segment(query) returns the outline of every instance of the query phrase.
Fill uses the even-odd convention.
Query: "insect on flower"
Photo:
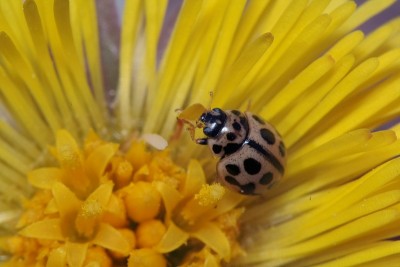
[[[284,173],[286,158],[285,146],[281,137],[275,128],[258,116],[247,111],[243,112],[236,110],[223,110],[219,108],[207,109],[200,104],[194,104],[181,111],[178,117],[178,121],[188,126],[187,128],[193,141],[200,145],[208,145],[213,154],[220,158],[217,167],[218,182],[232,190],[242,194],[251,195],[262,194],[280,179]],[[196,128],[202,128],[205,137],[200,138],[195,138],[195,132]]]

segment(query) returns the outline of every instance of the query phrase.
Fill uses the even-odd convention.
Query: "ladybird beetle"
[[[223,110],[219,108],[215,108],[202,113],[195,126],[191,124],[193,132],[192,137],[194,140],[194,127],[203,128],[204,138],[195,139],[196,143],[202,145],[208,145],[213,154],[220,158],[217,167],[218,182],[232,190],[247,195],[255,195],[262,194],[281,178],[284,173],[286,158],[286,152],[284,144],[281,137],[273,126],[267,123],[258,116],[249,112],[241,112],[237,110]]]

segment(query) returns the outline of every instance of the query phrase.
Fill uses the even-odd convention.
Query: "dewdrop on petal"
[[[155,218],[158,214],[161,204],[161,197],[159,193],[150,183],[141,181],[131,184],[126,190],[126,194],[124,198],[126,208],[128,216],[130,219],[136,222],[142,222],[151,219]]]
[[[128,260],[128,267],[162,267],[167,266],[167,263],[163,255],[159,253],[154,250],[147,248],[142,248],[144,249],[133,250]]]
[[[136,230],[136,234],[138,247],[143,248],[150,248],[156,246],[160,241],[164,235],[166,231],[166,228],[164,224],[159,220],[151,220],[140,223]]]

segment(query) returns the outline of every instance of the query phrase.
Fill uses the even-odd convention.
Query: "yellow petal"
[[[112,192],[113,186],[114,186],[112,182],[110,181],[107,182],[101,185],[88,197],[86,201],[89,200],[94,200],[100,202],[101,206],[104,208],[106,207],[110,199]]]
[[[177,205],[183,198],[183,196],[174,188],[165,183],[161,182],[156,182],[155,185],[156,188],[160,194],[163,200],[165,209],[166,209],[166,219],[170,218],[173,210]]]
[[[201,115],[202,113],[206,111],[206,108],[202,105],[198,103],[191,105],[183,110],[183,111],[179,113],[178,118],[181,119],[192,121],[196,121]]]
[[[118,84],[118,88],[119,110],[120,117],[122,125],[130,125],[132,110],[135,106],[131,104],[130,100],[133,99],[132,94],[137,90],[132,90],[132,73],[133,69],[132,58],[133,57],[136,39],[138,37],[137,32],[139,29],[141,15],[140,11],[143,4],[141,1],[126,1],[122,21],[122,25],[121,40],[119,67],[120,72]]]
[[[229,261],[231,254],[231,250],[229,241],[226,235],[222,231],[222,230],[212,223],[206,223],[198,230],[192,233],[194,237],[200,240],[216,252],[225,260]]]
[[[60,247],[53,250],[49,253],[47,263],[46,262],[46,267],[65,267],[66,265],[66,251],[64,247]]]
[[[220,267],[221,265],[219,260],[215,254],[208,252],[206,255],[205,261],[204,263],[204,267]]]
[[[58,161],[62,167],[68,170],[75,171],[81,169],[83,164],[83,157],[79,148],[74,138],[70,135],[68,131],[64,130],[59,130],[57,133],[56,149]]]
[[[332,217],[329,217],[328,219],[317,224],[312,227],[305,227],[304,230],[294,237],[290,235],[284,237],[285,245],[292,244],[323,233],[336,227],[352,221],[356,219],[378,211],[391,206],[400,202],[400,190],[392,190],[372,197],[363,199],[362,201],[336,214]]]
[[[58,71],[54,66],[54,54],[50,55],[48,52],[49,44],[46,35],[42,19],[44,14],[40,14],[37,4],[38,1],[31,0],[29,1],[24,1],[24,13],[26,21],[29,21],[28,26],[30,35],[34,44],[36,51],[36,56],[41,60],[36,60],[38,67],[36,70],[40,71],[39,66],[43,71],[43,76],[45,76],[49,83],[45,91],[50,95],[54,95],[54,106],[56,106],[60,113],[59,119],[64,127],[75,134],[78,128],[73,117],[73,114],[69,108],[73,106],[65,96],[62,88],[59,82]]]
[[[41,189],[51,189],[54,183],[57,182],[61,181],[64,173],[61,169],[57,168],[39,168],[41,169],[36,169],[28,173],[28,181],[34,186]]]
[[[354,92],[363,81],[364,81],[378,68],[379,62],[377,58],[369,58],[354,69],[332,89],[326,97],[322,99],[314,109],[305,117],[304,116],[295,129],[285,137],[285,144],[291,145],[309,131],[312,126],[316,126],[328,112],[346,98],[350,94]],[[308,142],[304,147],[312,146],[316,147],[322,143],[318,143],[314,142]]]
[[[246,199],[246,196],[233,192],[229,190],[226,190],[224,195],[222,199],[218,202],[214,208],[209,210],[204,216],[203,219],[206,218],[210,220],[216,217],[233,209],[237,206],[244,200]]]
[[[130,246],[126,239],[124,238],[120,232],[111,226],[107,224],[101,223],[98,232],[92,242],[95,244],[100,246],[123,254],[127,254],[129,251]]]
[[[225,106],[229,100],[229,106],[240,105],[242,98],[246,92],[245,88],[239,88],[243,90],[239,90],[238,86],[243,79],[245,77],[271,45],[274,39],[273,35],[271,33],[267,33],[263,34],[254,41],[241,53],[239,57],[233,64],[225,73],[222,78],[215,90],[217,92],[225,90],[228,88],[231,90],[231,94],[217,93],[213,101],[215,106],[222,107],[220,106]]]
[[[54,199],[54,198],[50,200],[47,205],[44,211],[45,214],[49,214],[58,212],[58,208],[56,203]]]
[[[81,202],[72,191],[63,184],[61,183],[55,183],[52,189],[52,192],[61,216],[70,216],[70,215],[75,213],[80,209],[81,203]]]
[[[107,166],[114,155],[118,149],[119,145],[111,143],[107,143],[96,148],[92,152],[87,159],[85,163],[86,172],[92,183],[96,184],[104,173]]]
[[[67,262],[69,266],[80,267],[82,266],[86,256],[89,243],[75,243],[69,242],[67,241],[65,246],[67,255]]]
[[[169,225],[167,230],[163,237],[155,249],[159,252],[162,253],[167,253],[172,251],[178,248],[186,242],[189,237],[189,234],[184,231],[176,226],[172,221]]]
[[[381,0],[379,1],[367,1],[358,8],[357,9],[351,17],[341,26],[341,30],[345,31],[349,31],[357,27],[363,23],[370,18],[387,8],[395,2],[395,0]]]
[[[163,255],[150,248],[142,248],[140,249],[136,249],[132,251],[128,260],[128,264],[127,267],[151,267],[155,266],[160,267],[167,267],[167,262]]]
[[[196,160],[190,160],[187,170],[187,175],[183,189],[183,194],[185,197],[194,195],[196,193],[201,189],[202,184],[205,184],[206,181],[203,169],[199,162]]]
[[[28,237],[42,239],[59,240],[63,240],[64,238],[62,233],[61,224],[61,220],[57,218],[58,219],[48,219],[34,223],[26,227],[21,231],[20,232],[21,235]]]
[[[74,89],[75,93],[79,95],[79,100],[85,110],[80,116],[81,117],[88,116],[93,121],[92,126],[96,129],[101,129],[104,125],[104,118],[100,113],[100,105],[97,105],[91,89],[87,81],[85,66],[83,59],[79,57],[83,52],[77,48],[84,47],[78,41],[79,45],[76,47],[74,41],[79,40],[80,36],[72,33],[75,33],[72,23],[74,22],[73,17],[73,9],[70,14],[70,1],[60,0],[55,0],[53,8],[55,22],[58,32],[63,34],[56,34],[60,37],[61,45],[61,49],[65,51],[69,65],[67,63],[68,70],[64,70],[63,72],[69,72],[74,78],[75,86],[80,90]],[[84,16],[88,16],[90,12],[86,11]],[[96,47],[96,42],[91,45]],[[94,50],[87,53],[91,54]],[[83,18],[79,18],[81,22]],[[71,6],[73,7],[73,0]],[[62,73],[60,76],[66,74]],[[84,129],[86,132],[88,129]]]
[[[309,65],[292,80],[274,96],[274,98],[263,107],[259,114],[260,116],[264,117],[269,120],[271,120],[280,112],[282,112],[285,107],[290,107],[292,102],[298,99],[302,92],[309,88],[331,69],[335,65],[335,60],[329,55],[325,55],[316,60]],[[283,101],[287,105],[282,105]]]
[[[148,177],[150,173],[149,166],[147,165],[143,165],[140,169],[135,172],[133,179],[135,182],[143,180],[147,180],[146,178]]]
[[[191,29],[197,20],[197,17],[202,5],[202,1],[186,1],[182,4],[180,15],[177,19],[168,47],[166,50],[165,55],[160,67],[161,71],[159,72],[162,74],[159,79],[159,84],[157,92],[158,97],[153,100],[153,108],[149,110],[149,113],[144,126],[144,132],[154,132],[155,129],[161,125],[160,121],[164,119],[162,115],[167,113],[165,109],[170,108],[169,105],[162,105],[165,103],[169,103],[166,99],[173,94],[171,84],[177,73],[176,72],[180,65],[182,56],[187,54],[182,51],[186,51],[185,47],[190,40],[190,35],[188,29]]]
[[[374,246],[368,247],[359,251],[352,253],[348,255],[329,262],[325,264],[317,265],[320,267],[332,267],[339,266],[343,267],[348,266],[353,266],[360,265],[364,266],[365,263],[372,261],[376,259],[383,259],[388,256],[398,254],[400,247],[400,242],[395,242],[385,241],[374,244]],[[379,264],[379,260],[375,266],[394,266],[396,265]]]

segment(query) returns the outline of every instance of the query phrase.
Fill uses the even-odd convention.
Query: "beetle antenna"
[[[211,110],[212,103],[214,96],[214,92],[212,91],[209,92],[210,98],[207,108],[209,110]]]
[[[246,111],[249,112],[251,107],[251,99],[249,99],[247,104]]]

